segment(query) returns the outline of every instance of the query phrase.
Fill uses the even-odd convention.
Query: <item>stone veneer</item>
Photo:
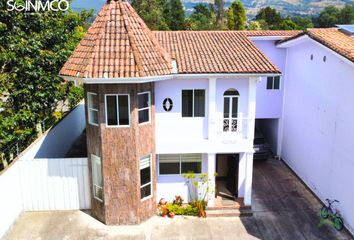
[[[154,83],[145,83],[143,84],[85,84],[85,97],[87,92],[93,92],[98,94],[99,104],[99,126],[95,126],[88,124],[87,117],[87,109],[86,107],[87,139],[91,193],[91,198],[92,214],[101,221],[109,225],[118,224],[137,224],[145,220],[155,214],[156,210],[156,175],[155,130]],[[130,127],[110,128],[106,128],[105,105],[105,94],[128,94],[130,95]],[[140,195],[140,171],[139,166],[140,158],[150,154],[152,157],[152,178],[153,186],[152,197],[141,202]],[[92,190],[91,162],[90,160],[91,153],[101,157],[102,163],[102,168],[104,199],[102,203],[93,197]],[[137,93],[146,91],[151,91],[151,123],[140,125],[138,123]]]

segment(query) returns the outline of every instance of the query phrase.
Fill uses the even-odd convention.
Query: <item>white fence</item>
[[[22,160],[18,162],[23,201],[25,211],[50,210],[90,209],[90,195],[87,158],[65,158],[63,159],[44,159]]]
[[[4,172],[0,176],[0,188],[1,192],[0,205],[0,238],[5,234],[8,229],[22,212],[23,211],[22,192],[21,194],[22,189],[20,183],[20,179],[17,162],[16,162]]]
[[[0,201],[0,238],[9,228],[20,214],[24,211],[61,210],[86,209],[90,209],[90,198],[89,179],[87,162],[87,158],[64,158],[60,159],[44,159],[18,160],[0,176],[0,187],[2,194]]]

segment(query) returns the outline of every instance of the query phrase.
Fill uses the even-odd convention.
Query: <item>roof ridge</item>
[[[123,7],[123,5],[120,6],[122,13],[124,10],[124,14],[122,14],[124,22],[125,22],[124,26],[127,32],[130,43],[131,43],[132,53],[134,57],[134,60],[138,69],[139,76],[142,76],[143,74],[142,60],[138,53],[138,49],[134,38],[134,35],[132,35],[132,30],[130,26],[130,23],[126,15],[128,15],[126,10],[124,9],[125,5],[125,3]]]

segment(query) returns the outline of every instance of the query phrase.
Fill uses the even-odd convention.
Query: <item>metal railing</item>
[[[218,117],[211,120],[211,123],[209,127],[211,127],[216,137],[221,138],[234,138],[236,137],[247,138],[248,130],[248,126],[251,122],[256,120],[253,118],[247,118],[240,116],[241,117],[234,118],[230,117],[228,118]]]

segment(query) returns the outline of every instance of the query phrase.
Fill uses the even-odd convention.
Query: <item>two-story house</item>
[[[253,158],[253,143],[255,126],[263,132],[271,146],[273,153],[286,162],[320,199],[337,198],[347,227],[353,231],[354,222],[352,205],[354,193],[340,183],[353,181],[354,128],[351,124],[354,82],[354,44],[353,33],[340,28],[322,29],[310,29],[306,31],[207,31],[151,32],[127,1],[120,0],[108,0],[85,36],[62,69],[60,74],[64,79],[83,83],[85,90],[86,112],[86,128],[91,190],[91,206],[93,215],[107,224],[137,224],[155,213],[157,201],[162,197],[170,201],[178,194],[188,202],[189,195],[184,173],[208,173],[210,186],[215,190],[208,195],[208,206],[215,206],[215,197],[225,194],[236,198],[251,207]]]
[[[140,222],[154,214],[157,199],[163,197],[170,200],[177,194],[188,200],[188,189],[181,174],[190,172],[208,173],[211,186],[215,187],[214,173],[220,168],[229,168],[229,185],[235,186],[233,194],[244,199],[244,205],[251,205],[253,154],[253,142],[256,112],[256,95],[257,85],[262,77],[279,77],[280,71],[251,41],[247,36],[239,32],[160,32],[152,33],[127,1],[111,1],[105,5],[81,42],[63,68],[60,73],[65,79],[79,81],[84,84],[87,109],[87,141],[91,172],[92,194],[92,213],[99,219],[108,224]],[[215,192],[208,197],[209,205],[214,205]]]

